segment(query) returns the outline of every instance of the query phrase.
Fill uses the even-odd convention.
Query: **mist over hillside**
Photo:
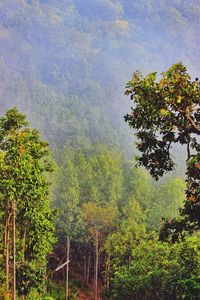
[[[136,299],[149,300],[178,299],[199,300],[200,288],[200,128],[199,34],[200,30],[200,0],[0,0],[0,299],[43,300],[86,299],[127,300]]]
[[[130,103],[128,98],[124,96],[125,83],[131,78],[131,74],[137,69],[144,73],[155,71],[162,72],[173,63],[182,60],[193,76],[198,76],[198,64],[199,58],[198,41],[200,4],[196,1],[173,0],[169,1],[157,0],[123,0],[95,0],[0,0],[0,88],[1,114],[14,105],[27,114],[32,126],[36,127],[50,143],[52,149],[67,143],[73,146],[95,143],[106,143],[117,147],[126,148],[126,152],[133,148],[131,137],[132,133],[123,120],[123,116],[130,108]]]

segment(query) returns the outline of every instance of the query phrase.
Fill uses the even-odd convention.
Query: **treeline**
[[[25,116],[15,108],[8,111],[5,116],[0,118],[0,297],[4,299],[17,299],[16,295],[23,299],[29,295],[34,289],[40,293],[44,286],[44,282],[46,271],[46,256],[50,252],[55,241],[54,232],[54,213],[49,204],[49,184],[46,175],[52,171],[52,165],[49,151],[47,143],[41,140],[38,131],[30,128]]]
[[[173,0],[169,2],[158,0],[141,0],[137,2],[130,0],[117,1],[105,0],[100,1],[62,0],[58,1],[52,0],[39,1],[25,0],[1,1],[0,2],[0,16],[1,20],[0,37],[1,44],[0,53],[0,113],[5,113],[10,107],[17,106],[22,111],[26,113],[32,125],[38,129],[51,146],[51,150],[55,151],[69,141],[76,147],[78,136],[79,144],[84,144],[86,140],[92,143],[104,143],[120,147],[132,156],[133,150],[131,142],[130,132],[124,123],[122,117],[127,111],[129,106],[128,100],[123,97],[125,83],[133,70],[142,68],[145,73],[153,69],[162,70],[174,61],[187,58],[187,63],[191,66],[191,70],[194,74],[198,74],[199,49],[198,35],[199,5],[196,0],[186,1]],[[158,36],[164,36],[168,47],[158,40]]]
[[[160,244],[154,232],[158,231],[162,217],[170,218],[177,216],[179,207],[183,204],[185,183],[181,178],[171,177],[158,183],[154,182],[144,169],[135,167],[135,161],[130,161],[120,152],[105,145],[88,145],[84,148],[77,148],[67,145],[57,155],[54,164],[50,158],[47,143],[40,140],[39,133],[35,130],[30,128],[25,116],[21,114],[15,108],[8,111],[5,116],[0,119],[1,179],[1,191],[0,214],[1,221],[0,250],[0,268],[1,296],[5,299],[12,298],[10,293],[13,289],[13,267],[15,262],[16,274],[16,292],[20,299],[44,299],[46,295],[54,295],[56,286],[59,291],[66,289],[70,300],[79,288],[72,281],[77,278],[81,284],[89,287],[96,295],[102,293],[106,299],[130,299],[130,292],[134,299],[151,299],[149,295],[154,295],[154,279],[168,265],[168,271],[162,278],[163,282],[156,293],[159,295],[170,292],[165,287],[173,277],[172,270],[176,265],[181,255],[185,255],[186,248],[181,244],[176,247]],[[167,251],[166,255],[174,255],[173,264],[169,266],[164,257],[163,251]],[[55,269],[64,262],[69,260],[67,268],[55,273]],[[197,264],[193,271],[189,272],[189,282],[195,275]],[[63,295],[57,292],[52,299],[62,299]],[[196,248],[188,245],[191,255],[195,254]],[[154,259],[159,264],[155,269],[153,263]],[[125,288],[128,283],[136,289]],[[15,232],[13,232],[13,216],[15,220]],[[15,241],[16,252],[11,248]],[[147,266],[153,273],[144,271]],[[15,202],[15,208],[14,215],[12,209]],[[151,257],[146,255],[146,250]],[[144,298],[144,292],[148,295]]]
[[[144,298],[144,290],[149,288],[145,286],[137,287],[134,296],[132,289],[126,290],[127,282],[121,282],[124,291],[120,285],[120,277],[125,276],[122,272],[127,272],[135,261],[134,256],[139,254],[143,246],[155,255],[154,251],[162,252],[161,244],[157,242],[158,237],[154,237],[150,243],[152,233],[158,231],[163,217],[170,218],[178,216],[178,208],[183,204],[185,183],[181,178],[173,177],[159,183],[155,183],[144,169],[136,168],[134,161],[129,161],[118,152],[103,145],[97,145],[84,149],[75,149],[66,146],[59,159],[55,185],[53,191],[53,201],[52,205],[58,209],[58,215],[56,229],[58,241],[55,247],[56,258],[50,257],[50,267],[54,270],[59,260],[69,260],[69,278],[81,277],[85,284],[93,285],[97,300],[97,293],[103,293],[106,298],[117,299],[139,299],[139,295]],[[66,281],[65,274],[61,272],[52,276],[55,280]],[[137,264],[141,264],[141,271],[139,268],[136,278],[143,275],[143,267],[141,258],[137,258]],[[173,252],[166,244],[163,248]],[[133,285],[138,285],[130,275]],[[148,287],[153,291],[153,281]],[[149,260],[144,258],[144,265]],[[163,292],[158,289],[158,295]],[[149,297],[140,299],[150,299]],[[130,298],[131,295],[136,298]]]
[[[136,159],[141,168],[135,168],[135,161],[131,161],[117,149],[105,144],[93,144],[86,142],[80,146],[78,139],[76,145],[69,143],[57,151],[53,162],[50,155],[47,143],[41,140],[38,131],[30,128],[25,116],[15,108],[8,111],[0,120],[0,260],[0,295],[4,300],[11,299],[45,300],[49,299],[76,299],[82,296],[92,299],[127,300],[198,300],[200,289],[199,279],[200,267],[199,216],[200,150],[198,139],[200,133],[199,124],[200,116],[199,99],[200,85],[197,77],[193,82],[181,62],[170,67],[168,71],[162,74],[160,82],[156,82],[156,72],[143,77],[139,72],[135,72],[132,79],[127,85],[126,94],[135,100],[136,106],[124,117],[131,127],[136,129],[139,142],[137,146],[142,155]],[[168,177],[158,182],[154,181],[142,166],[146,167],[152,176],[157,180],[166,173],[174,169],[174,161],[171,153],[172,143],[179,143],[187,148],[187,162],[186,181],[176,176]]]

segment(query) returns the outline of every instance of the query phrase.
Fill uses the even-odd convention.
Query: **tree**
[[[112,295],[111,299],[126,300],[157,300],[162,299],[171,300],[182,299],[195,300],[199,299],[200,286],[199,282],[200,262],[200,253],[198,248],[200,244],[199,237],[192,236],[194,237],[187,237],[183,242],[172,244],[158,242],[156,237],[149,239],[141,239],[139,243],[132,250],[132,258],[130,266],[122,266],[114,272],[111,283],[112,289],[111,288]]]
[[[58,182],[55,194],[54,206],[59,207],[59,216],[57,224],[58,246],[55,250],[59,249],[59,256],[65,246],[64,253],[66,253],[67,245],[67,236],[69,237],[71,250],[70,261],[76,264],[77,257],[80,261],[78,268],[83,273],[85,281],[89,283],[93,273],[93,253],[95,257],[96,248],[94,247],[95,241],[95,237],[87,229],[91,227],[85,219],[79,217],[79,211],[82,211],[84,203],[92,202],[98,207],[99,211],[103,208],[111,207],[113,211],[117,210],[118,202],[121,196],[122,185],[123,181],[121,166],[122,156],[117,152],[109,149],[108,146],[97,144],[99,145],[89,146],[85,149],[74,149],[66,145],[61,154],[59,160]],[[103,245],[104,236],[106,233],[104,229],[110,227],[102,225],[98,238],[99,242],[98,247],[98,274],[103,274],[105,257],[105,253]]]
[[[94,275],[94,280],[95,300],[99,299],[98,298],[98,279],[99,259],[99,243],[105,233],[110,229],[111,229],[112,224],[116,216],[116,209],[112,207],[103,207],[97,206],[97,204],[92,202],[88,202],[83,204],[82,213],[83,219],[85,222],[89,232],[93,239],[95,247],[95,254]]]
[[[124,174],[123,183],[123,191],[120,203],[119,203],[121,208],[125,207],[128,203],[131,197],[132,197],[138,202],[141,209],[146,215],[151,207],[153,195],[153,184],[151,176],[148,173],[144,168],[137,168],[135,165],[135,159],[134,161],[130,161],[125,163],[123,170]]]
[[[47,143],[40,140],[39,134],[37,130],[28,128],[29,124],[26,120],[26,116],[20,113],[14,108],[6,112],[4,117],[0,118],[0,152],[1,156],[0,165],[0,180],[1,206],[4,223],[4,249],[5,271],[5,286],[7,294],[10,288],[10,264],[11,260],[10,241],[10,237],[12,237],[13,250],[12,251],[12,268],[13,278],[12,291],[15,295],[15,246],[17,262],[16,268],[17,278],[17,289],[19,294],[23,299],[34,287],[38,288],[44,280],[46,256],[50,249],[53,242],[54,220],[53,212],[50,210],[48,197],[49,189],[49,183],[46,178],[45,174],[52,171],[52,166],[50,162],[49,152]],[[13,219],[12,226],[11,231],[11,219]],[[16,218],[16,229],[14,228]],[[12,295],[13,299],[16,296]]]
[[[123,210],[123,216],[121,216],[120,221],[116,229],[108,237],[106,243],[106,247],[109,254],[114,257],[117,257],[118,262],[123,265],[124,264],[129,265],[131,257],[131,253],[132,249],[137,242],[145,235],[145,225],[144,221],[145,217],[144,213],[142,213],[141,209],[138,203],[134,198],[130,198],[128,204]]]
[[[79,185],[77,175],[77,171],[72,161],[68,159],[64,164],[59,170],[58,175],[58,180],[57,187],[55,191],[55,195],[56,199],[55,200],[54,205],[59,211],[59,215],[57,225],[57,233],[59,240],[60,245],[64,245],[66,252],[66,261],[70,261],[70,252],[71,240],[76,238],[80,226],[79,217],[79,211],[78,207],[79,201]],[[66,266],[66,300],[69,296],[69,262]]]
[[[172,146],[177,143],[186,146],[187,152],[187,187],[186,194],[187,198],[185,202],[184,207],[181,211],[181,215],[183,219],[184,229],[199,229],[200,227],[200,147],[198,140],[200,133],[200,86],[198,78],[193,81],[181,62],[171,66],[168,71],[161,74],[162,76],[158,82],[156,79],[156,73],[152,73],[144,77],[138,72],[135,72],[131,81],[129,81],[126,87],[126,93],[134,102],[131,113],[126,115],[125,119],[129,124],[129,126],[137,131],[137,136],[140,142],[137,144],[137,148],[143,153],[138,159],[139,164],[145,166],[156,180],[165,173],[174,170],[174,164],[171,153]],[[175,221],[173,224],[173,231],[177,227]],[[168,234],[170,231],[170,226],[168,226]]]
[[[184,191],[185,189],[185,183],[183,179],[174,176],[169,178],[163,182],[155,185],[153,196],[153,200],[149,209],[147,213],[147,225],[148,229],[153,230],[158,230],[163,218],[171,219],[177,217],[179,213],[179,208],[183,206],[185,195]]]
[[[115,271],[120,269],[124,266],[129,267],[131,263],[132,257],[132,253],[133,249],[137,246],[138,242],[144,237],[146,232],[145,229],[145,224],[144,222],[145,216],[140,207],[138,202],[131,196],[127,205],[123,209],[123,215],[120,216],[117,226],[113,229],[107,237],[105,243],[105,247],[108,258],[107,266],[108,265],[106,272],[107,272],[106,293],[110,293],[110,281],[113,276]]]
[[[88,151],[80,151],[75,152],[74,159],[74,164],[77,168],[80,191],[80,204],[90,201],[96,202],[101,206],[107,205],[108,202],[113,204],[117,202],[121,195],[122,176],[121,163],[121,159],[120,155],[116,151],[112,151],[107,147],[99,145],[91,147]]]

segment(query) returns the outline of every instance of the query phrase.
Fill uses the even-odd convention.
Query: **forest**
[[[196,1],[174,0],[169,2],[160,0],[131,1],[113,0],[1,0],[0,5],[0,255],[0,299],[5,300],[115,300],[200,300],[200,241],[199,237],[200,217],[200,85],[198,77],[199,45],[198,39],[200,6]]]
[[[137,129],[137,136],[140,141],[137,146],[143,156],[135,158],[138,164],[144,166],[156,180],[165,173],[173,170],[174,165],[170,152],[172,142],[187,145],[187,159],[186,185],[183,178],[173,176],[157,183],[153,182],[146,170],[135,166],[136,162],[128,160],[120,153],[100,144],[85,149],[66,146],[56,163],[50,155],[47,143],[41,140],[38,130],[30,128],[25,116],[15,108],[8,110],[0,120],[1,178],[1,263],[1,292],[3,299],[16,299],[16,294],[22,299],[81,299],[81,295],[87,299],[156,299],[198,299],[200,288],[199,280],[200,256],[198,231],[200,222],[199,203],[199,183],[200,177],[198,136],[200,132],[199,121],[200,85],[198,79],[192,80],[181,62],[170,67],[159,82],[156,81],[156,73],[151,73],[145,77],[136,71],[126,88],[126,92],[136,104],[131,113],[126,115],[125,119],[131,127]]]

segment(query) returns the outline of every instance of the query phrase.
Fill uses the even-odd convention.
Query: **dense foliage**
[[[32,125],[38,129],[55,151],[67,142],[73,145],[89,143],[104,143],[120,147],[123,151],[132,153],[131,135],[121,116],[126,112],[129,106],[127,99],[123,97],[124,85],[132,70],[139,69],[145,72],[152,70],[162,70],[174,62],[181,59],[186,62],[193,74],[198,74],[199,50],[198,32],[199,4],[197,0],[173,0],[169,1],[157,0],[142,0],[138,1],[126,0],[35,0],[0,0],[0,17],[1,21],[0,36],[0,81],[0,110],[1,114],[16,104],[22,111],[26,113]]]
[[[170,241],[177,241],[177,227],[183,237],[199,226],[199,146],[194,131],[189,142],[192,126],[191,118],[199,127],[198,112],[190,104],[197,101],[199,90],[198,81],[192,81],[182,65],[176,65],[180,70],[174,85],[174,66],[157,81],[155,73],[143,78],[138,71],[127,87],[132,96],[134,81],[141,105],[135,116],[129,116],[133,126],[138,127],[148,122],[148,129],[139,135],[144,141],[139,147],[148,157],[142,161],[157,177],[174,166],[168,151],[174,139],[173,155],[180,166],[177,172],[159,182],[154,182],[144,168],[135,168],[135,161],[129,160],[137,153],[132,144],[132,133],[123,121],[123,116],[129,108],[128,98],[123,96],[124,83],[130,75],[130,70],[140,69],[144,74],[153,69],[161,71],[180,59],[189,66],[191,74],[198,74],[199,51],[199,17],[200,7],[196,0],[139,0],[0,0],[0,112],[6,115],[0,119],[0,293],[9,298],[10,276],[12,269],[3,267],[6,261],[12,264],[11,203],[16,202],[16,260],[18,296],[22,299],[36,300],[49,299],[73,299],[84,297],[90,299],[103,292],[105,299],[189,299],[198,299],[199,283],[197,276],[199,269],[199,243],[196,237],[188,238],[178,244],[163,244],[157,241],[157,233],[162,223],[161,237]],[[12,106],[19,107],[50,145],[56,163],[54,175],[47,175],[52,168],[50,163],[47,144],[41,141],[37,131],[29,128],[24,116],[15,109],[6,112]],[[185,185],[184,181],[185,153],[177,146],[178,142],[188,145],[189,155],[187,174],[187,200],[183,207]],[[69,259],[69,264],[57,272],[56,268]],[[158,159],[154,161],[152,143],[156,147]],[[51,208],[56,210],[56,220],[48,204],[51,196]],[[19,128],[12,121],[5,131],[6,122],[15,119]],[[177,220],[178,208],[182,207],[182,216]],[[158,122],[155,126],[159,133],[152,132],[154,121]],[[50,196],[48,182],[49,176],[52,183]],[[55,226],[56,242],[52,235]],[[8,130],[12,124],[13,130]]]
[[[186,179],[187,186],[186,195],[187,199],[181,213],[182,219],[179,221],[175,221],[171,224],[167,223],[161,234],[162,239],[167,238],[171,231],[173,240],[177,238],[177,232],[185,230],[188,231],[199,229],[200,215],[200,193],[199,189],[200,173],[199,163],[200,157],[200,150],[198,138],[200,134],[200,84],[198,78],[193,81],[181,62],[171,66],[167,72],[162,73],[162,77],[158,82],[156,79],[156,73],[152,73],[144,77],[138,72],[134,73],[132,80],[127,85],[126,94],[130,96],[134,101],[135,105],[132,109],[131,114],[126,114],[125,119],[132,128],[136,129],[139,142],[137,146],[142,154],[138,159],[139,164],[145,166],[156,180],[165,173],[174,170],[174,162],[172,158],[171,148],[174,144],[178,143],[186,147],[187,151],[187,181]]]
[[[185,183],[181,178],[171,178],[159,183],[154,183],[146,171],[135,167],[135,162],[129,161],[119,153],[102,145],[97,145],[86,149],[74,149],[70,147],[65,147],[59,160],[57,178],[54,191],[53,206],[61,208],[58,217],[58,231],[59,241],[55,248],[56,255],[61,260],[67,256],[67,235],[70,239],[70,252],[69,279],[73,274],[75,268],[81,274],[85,283],[90,284],[98,279],[98,286],[104,282],[105,288],[105,294],[109,295],[110,291],[114,288],[115,266],[129,266],[132,260],[132,251],[139,245],[141,240],[153,230],[159,230],[162,217],[171,218],[178,215],[178,208],[183,204]],[[51,265],[55,266],[56,259],[51,258]],[[62,272],[54,277],[62,279]],[[76,259],[80,263],[77,267]],[[95,255],[95,260],[91,259]]]
[[[182,242],[172,245],[165,243],[158,242],[154,239],[148,240],[143,240],[132,248],[131,261],[129,267],[116,260],[114,267],[114,279],[112,283],[112,295],[111,299],[132,300],[156,300],[195,299],[199,299],[200,287],[199,279],[200,265],[200,248],[199,237],[191,237]]]
[[[0,153],[1,157],[0,168],[0,188],[1,200],[0,204],[1,212],[1,233],[1,243],[4,247],[1,248],[1,265],[3,265],[3,258],[5,262],[5,279],[0,280],[2,285],[5,282],[5,292],[9,293],[11,281],[11,277],[10,272],[13,253],[11,250],[11,238],[13,239],[12,225],[11,219],[13,214],[12,205],[14,200],[16,207],[15,217],[16,219],[16,228],[15,232],[16,238],[16,255],[17,288],[19,295],[27,295],[33,287],[42,288],[44,280],[46,257],[50,250],[53,242],[54,220],[53,214],[49,206],[48,191],[49,184],[45,175],[48,172],[52,171],[49,155],[48,144],[40,140],[39,134],[37,130],[29,128],[25,116],[21,114],[15,108],[8,111],[5,116],[0,118]]]

